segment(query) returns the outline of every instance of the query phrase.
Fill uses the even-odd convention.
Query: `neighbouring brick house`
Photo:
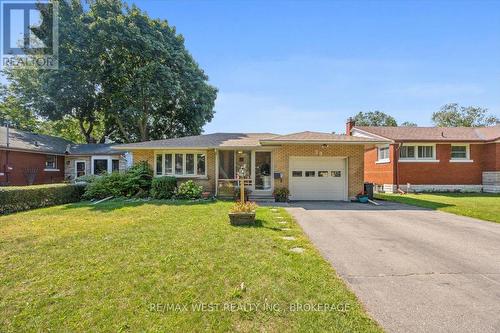
[[[220,133],[119,145],[114,148],[132,152],[134,163],[146,160],[154,170],[156,176],[171,175],[182,181],[191,179],[204,186],[205,190],[219,196],[232,196],[235,188],[239,183],[238,172],[243,166],[246,170],[245,183],[252,192],[252,197],[271,197],[274,188],[286,187],[290,189],[292,200],[346,200],[363,190],[363,166],[365,149],[373,148],[376,144],[389,143],[387,139],[368,138],[313,132],[302,132],[286,135],[279,135],[268,133]]]
[[[394,192],[398,187],[404,191],[442,191],[500,192],[500,126],[482,127],[473,128],[467,127],[444,128],[434,127],[371,127],[357,126],[350,120],[346,126],[347,133],[358,137],[389,140],[389,142],[365,149],[365,180],[376,184],[378,189],[388,192]]]
[[[77,176],[122,170],[126,169],[126,163],[124,152],[113,149],[111,144],[76,144],[62,138],[0,127],[0,185],[22,185],[55,183],[74,180]]]

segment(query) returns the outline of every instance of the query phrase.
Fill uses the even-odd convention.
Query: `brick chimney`
[[[355,122],[352,117],[350,117],[347,119],[346,126],[346,135],[351,135],[351,131],[354,126],[355,126]]]

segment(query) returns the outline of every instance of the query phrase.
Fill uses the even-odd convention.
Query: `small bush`
[[[126,174],[115,172],[108,175],[103,175],[98,177],[91,183],[87,184],[83,198],[86,199],[102,199],[110,196],[114,196],[118,197],[123,195],[124,191],[124,184],[126,180]]]
[[[201,198],[203,192],[203,188],[201,185],[197,185],[193,180],[189,180],[185,182],[181,184],[180,184],[176,192],[176,197],[182,199],[197,199]]]
[[[99,176],[95,175],[85,175],[83,176],[77,177],[75,180],[75,182],[80,183],[91,183],[95,181],[95,180],[99,178]]]
[[[290,193],[288,189],[289,188],[283,187],[279,188],[276,188],[273,193],[273,195],[275,199],[276,202],[288,202],[289,195]]]
[[[155,199],[170,199],[174,197],[177,185],[177,181],[175,177],[164,176],[162,177],[157,177],[153,178],[151,186],[151,196]]]
[[[3,214],[32,209],[80,201],[84,190],[84,186],[73,184],[52,184],[48,185],[40,185],[17,187],[7,187],[0,189],[0,214]]]
[[[238,202],[234,204],[230,211],[230,212],[235,213],[251,213],[256,211],[257,205],[253,202]]]

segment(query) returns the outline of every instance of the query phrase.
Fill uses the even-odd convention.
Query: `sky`
[[[287,133],[306,130],[342,133],[346,119],[360,111],[380,110],[394,116],[398,122],[410,121],[422,126],[431,126],[431,114],[445,104],[454,102],[464,105],[475,105],[488,108],[490,113],[500,117],[500,1],[234,1],[183,1],[137,0],[132,2],[153,17],[165,19],[184,36],[186,46],[209,77],[210,83],[219,89],[213,120],[204,127],[205,132],[264,132]]]
[[[210,84],[218,88],[214,119],[204,127],[205,133],[222,132],[260,132],[289,133],[307,130],[344,133],[346,119],[361,111],[382,111],[395,117],[398,122],[410,121],[422,126],[432,126],[431,115],[447,102],[488,108],[490,113],[500,118],[500,1],[287,1],[214,0],[210,1],[178,0],[127,0],[147,12],[151,17],[165,19],[185,37],[185,45],[208,76]]]

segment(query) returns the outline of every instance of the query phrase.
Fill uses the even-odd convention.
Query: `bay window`
[[[180,152],[172,153],[166,152],[168,153],[156,153],[155,160],[155,168],[157,176],[168,175],[172,176],[187,177],[206,176],[206,154],[199,152]]]

